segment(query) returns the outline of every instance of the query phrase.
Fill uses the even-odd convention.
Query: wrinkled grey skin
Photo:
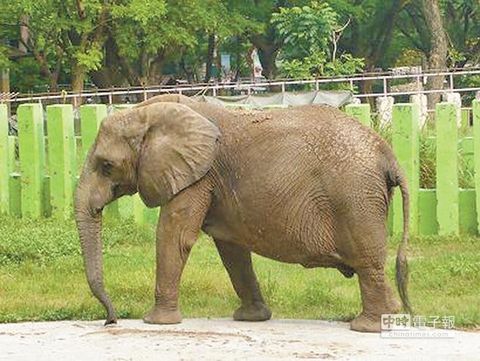
[[[408,311],[406,259],[404,253],[408,230],[408,193],[405,181],[389,146],[372,131],[338,110],[329,107],[309,106],[261,112],[233,112],[211,104],[199,103],[182,96],[167,96],[154,97],[132,109],[116,113],[103,121],[99,134],[85,164],[76,193],[76,218],[82,246],[88,283],[93,293],[107,310],[106,324],[116,322],[116,313],[103,285],[101,229],[102,210],[106,204],[124,195],[138,192],[148,207],[162,206],[157,232],[157,260],[155,305],[144,318],[146,322],[164,324],[181,322],[181,315],[178,308],[178,287],[184,265],[201,229],[212,236],[237,294],[241,300],[241,307],[233,313],[236,320],[260,321],[269,319],[271,314],[262,297],[251,262],[251,251],[282,262],[301,264],[306,267],[334,267],[347,277],[358,274],[363,306],[361,314],[351,322],[351,328],[358,331],[380,331],[380,314],[397,312],[401,308],[385,278],[384,270],[386,255],[386,217],[394,186],[400,185],[404,204],[404,236],[397,255],[397,282],[403,305]]]

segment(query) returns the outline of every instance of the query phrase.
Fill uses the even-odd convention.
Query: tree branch
[[[84,20],[86,17],[85,8],[83,2],[80,0],[76,0],[75,2],[76,4],[78,17],[82,20]]]

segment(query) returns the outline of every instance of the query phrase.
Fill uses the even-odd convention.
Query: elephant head
[[[97,138],[88,155],[75,193],[75,214],[83,255],[87,280],[92,292],[108,311],[106,324],[116,323],[116,314],[111,301],[104,288],[103,276],[101,230],[102,212],[104,206],[121,196],[138,192],[146,205],[152,207],[166,204],[172,197],[204,176],[210,168],[215,156],[216,144],[219,134],[217,126],[176,99],[168,97],[157,99],[125,111],[118,112],[106,118],[101,125]]]

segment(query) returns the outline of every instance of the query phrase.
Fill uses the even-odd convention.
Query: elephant
[[[154,306],[144,317],[144,322],[159,324],[179,323],[182,319],[178,304],[180,278],[189,253],[201,230],[211,236],[241,304],[232,317],[240,321],[263,321],[271,318],[271,312],[265,303],[252,265],[251,252],[279,261],[302,265],[307,268],[320,267],[336,268],[346,277],[358,276],[363,311],[349,323],[352,330],[363,332],[380,332],[381,314],[411,310],[407,292],[408,273],[406,253],[409,225],[409,196],[406,178],[389,145],[371,129],[336,108],[318,105],[310,105],[281,109],[239,111],[197,101],[183,95],[159,95],[126,110],[105,117],[85,162],[75,193],[75,215],[88,283],[93,294],[107,310],[106,324],[118,322],[115,309],[104,287],[101,232],[103,207],[119,197],[138,193],[147,207],[161,207],[156,233],[156,273]],[[403,234],[396,255],[396,281],[401,303],[396,298],[385,277],[388,208],[396,185],[401,189],[403,210]]]

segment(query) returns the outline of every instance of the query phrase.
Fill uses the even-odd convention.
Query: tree
[[[244,15],[245,10],[244,3],[234,0],[220,0],[215,2],[209,7],[210,16],[207,39],[208,47],[207,45],[206,70],[206,76],[205,81],[209,80],[211,76],[212,65],[214,64],[219,71],[221,67],[220,52],[223,45],[228,46],[232,39],[237,43],[245,40],[244,34],[247,29],[253,29],[258,28],[257,22]],[[216,58],[213,57],[216,53]],[[205,58],[201,57],[202,61]]]
[[[280,8],[278,13],[272,14],[272,22],[283,42],[280,52],[280,57],[282,61],[282,72],[289,77],[309,78],[327,75],[350,74],[362,70],[364,60],[355,58],[346,52],[337,57],[337,47],[338,35],[342,27],[338,23],[338,14],[325,2],[312,1],[310,6],[286,8]]]
[[[428,68],[437,71],[446,69],[448,47],[447,36],[444,28],[438,0],[423,0],[423,14],[425,18],[430,37],[430,50],[427,58]],[[428,77],[427,89],[442,89],[444,80],[443,76]],[[431,108],[440,100],[440,94],[436,93],[428,94],[428,103]]]
[[[107,43],[110,59],[106,58],[103,68],[94,74],[94,78],[99,82],[110,79],[119,82],[124,82],[130,85],[140,85],[157,84],[161,82],[164,66],[170,65],[192,78],[194,75],[191,69],[197,69],[204,60],[208,63],[220,61],[212,58],[214,51],[227,38],[236,34],[241,34],[249,20],[243,18],[237,11],[236,0],[152,0],[148,1],[132,0],[124,0],[111,7],[111,25],[108,29],[108,38]],[[207,55],[207,45],[210,39],[210,50]],[[118,75],[124,74],[123,81]]]
[[[158,0],[150,1],[132,0],[125,1],[112,9],[112,25],[110,35],[115,43],[122,71],[130,85],[140,85],[157,84],[161,82],[162,74],[162,69],[166,61],[181,54],[183,49],[194,46],[197,40],[196,32],[208,23],[208,1],[180,0]]]
[[[0,12],[0,23],[8,25],[9,34],[0,34],[0,36],[11,36],[12,29],[19,29],[21,25],[27,29],[28,35],[24,39],[17,37],[20,42],[35,59],[39,63],[42,74],[49,80],[50,90],[56,91],[58,87],[58,81],[62,70],[68,70],[70,73],[72,88],[76,91],[83,89],[83,83],[88,72],[99,67],[102,59],[103,33],[108,6],[106,2],[98,0],[77,0],[73,2],[67,2],[60,0],[40,0],[33,2],[26,0],[21,0],[13,2],[2,1]]]
[[[296,5],[307,4],[310,2],[306,0],[248,0],[243,2],[242,14],[247,17],[253,20],[250,25],[246,30],[247,36],[253,47],[258,49],[259,58],[263,69],[263,75],[267,78],[274,78],[277,72],[276,65],[276,59],[283,42],[277,33],[274,24],[271,22],[272,14],[278,12],[280,8],[288,8]]]
[[[443,15],[443,21],[448,37],[450,43],[449,56],[450,66],[463,67],[468,64],[473,65],[480,63],[480,2],[476,0],[441,0],[440,4]]]

